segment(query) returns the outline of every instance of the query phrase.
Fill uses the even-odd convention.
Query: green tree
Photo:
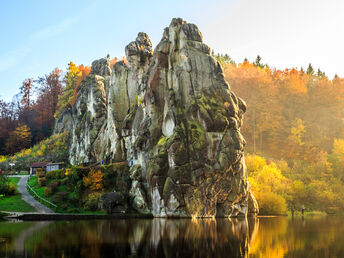
[[[310,64],[312,63],[310,63],[307,69],[306,73],[309,75],[314,75],[314,69],[312,65]]]

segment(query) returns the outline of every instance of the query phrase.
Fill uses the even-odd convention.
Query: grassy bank
[[[326,212],[320,211],[305,211],[303,216],[301,211],[295,211],[294,214],[294,216],[298,217],[305,216],[326,216],[327,214]],[[287,214],[288,216],[292,216],[292,215],[291,211],[288,211]]]
[[[35,212],[36,210],[31,206],[27,203],[21,199],[21,195],[16,192],[16,194],[11,196],[3,196],[5,195],[0,196],[0,210],[3,211],[23,212]],[[19,177],[10,177],[9,179],[11,184],[12,183],[17,186],[18,183],[20,179]]]

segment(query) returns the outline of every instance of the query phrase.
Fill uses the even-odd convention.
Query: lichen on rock
[[[129,194],[130,206],[138,212],[143,213],[151,212],[158,217],[188,217],[245,216],[250,212],[254,213],[258,211],[257,203],[249,189],[244,158],[245,141],[240,132],[240,128],[246,108],[245,102],[234,94],[224,79],[221,65],[210,54],[210,49],[203,41],[203,36],[196,26],[177,17],[164,31],[162,39],[153,52],[151,43],[147,34],[140,32],[135,40],[125,48],[128,63],[119,62],[110,68],[108,59],[101,59],[92,63],[92,72],[82,83],[71,116],[66,121],[72,120],[70,158],[71,164],[99,162],[104,161],[109,163],[126,160],[131,167],[130,172],[131,187]],[[58,128],[65,128],[61,124],[64,120],[60,118]]]

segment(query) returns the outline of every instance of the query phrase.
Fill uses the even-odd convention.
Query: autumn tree
[[[54,127],[55,122],[54,115],[56,113],[58,101],[59,96],[62,94],[62,71],[56,68],[49,74],[44,76],[38,79],[38,83],[40,87],[38,90],[38,95],[35,107],[34,108],[37,114],[36,117],[36,122],[38,126],[37,140],[50,136]]]
[[[75,103],[77,98],[77,94],[79,90],[81,83],[89,74],[91,71],[91,67],[89,66],[80,65],[79,67],[78,65],[79,74],[77,78],[76,84],[73,91],[73,95],[72,104],[74,104]]]
[[[8,153],[14,153],[30,146],[31,142],[31,138],[32,138],[30,130],[28,126],[24,124],[19,124],[14,131],[10,133],[9,137],[6,143],[6,148]]]
[[[21,104],[22,104],[24,108],[28,109],[31,107],[32,103],[32,99],[31,99],[33,91],[33,79],[29,78],[25,80],[24,80],[21,87],[20,88],[20,93],[22,97],[21,100]]]
[[[68,66],[67,72],[64,78],[65,86],[62,91],[62,95],[59,96],[58,101],[58,108],[56,112],[55,113],[55,118],[58,118],[66,109],[70,109],[72,106],[72,104],[74,96],[74,90],[77,86],[78,78],[81,74],[81,73],[78,67],[72,62],[70,62]]]

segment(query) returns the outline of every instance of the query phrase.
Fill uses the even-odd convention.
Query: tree
[[[56,113],[58,101],[59,96],[62,94],[62,81],[61,77],[63,72],[56,67],[50,74],[44,76],[38,79],[38,84],[41,86],[38,90],[38,95],[35,107],[34,108],[36,112],[36,121],[38,129],[36,140],[40,140],[51,135],[55,123],[54,114]]]
[[[20,92],[22,96],[21,100],[21,104],[22,104],[24,108],[28,109],[30,108],[32,104],[32,100],[31,97],[32,93],[33,79],[29,78],[25,80],[24,80],[21,87],[20,88]]]
[[[58,109],[55,113],[55,118],[58,118],[66,109],[70,109],[72,106],[74,95],[74,89],[76,88],[77,84],[78,78],[81,74],[81,73],[78,67],[71,61],[68,66],[67,72],[64,78],[65,86],[62,91],[62,95],[59,97],[58,102]]]
[[[6,148],[8,153],[14,153],[26,148],[30,146],[31,142],[31,138],[32,138],[30,130],[28,126],[24,124],[20,124],[22,125],[18,125],[14,131],[10,133],[9,138],[6,143]]]
[[[265,65],[261,63],[262,58],[261,58],[258,54],[254,63],[254,65],[258,67],[263,68],[265,67]]]
[[[307,69],[306,73],[309,75],[314,75],[314,69],[311,64],[312,63],[310,63]]]

